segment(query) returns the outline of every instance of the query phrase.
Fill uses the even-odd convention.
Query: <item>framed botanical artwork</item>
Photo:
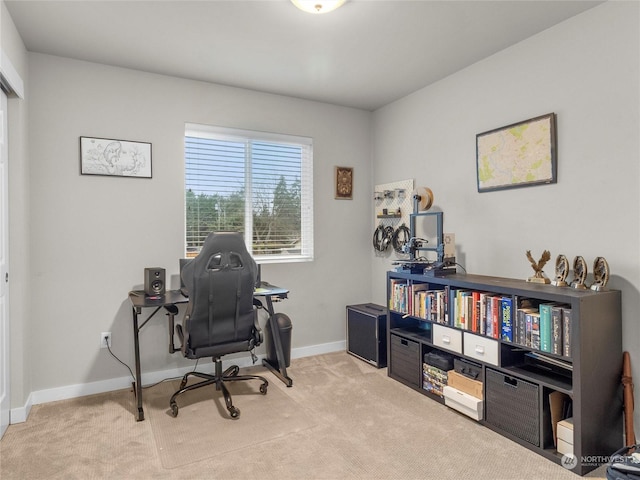
[[[536,185],[557,183],[556,118],[554,112],[482,133],[476,135],[476,150],[477,184],[478,192],[482,192]]]
[[[148,178],[152,178],[152,158],[151,143],[89,137],[80,137],[81,174],[88,175],[121,176]]]
[[[353,197],[353,167],[343,167],[335,166],[335,199],[346,199],[351,200]]]

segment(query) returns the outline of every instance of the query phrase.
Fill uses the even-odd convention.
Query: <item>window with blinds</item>
[[[247,247],[255,259],[262,263],[296,261],[308,261],[313,259],[312,142],[311,138],[239,130],[192,124],[187,124],[185,132],[185,196],[186,218],[186,253],[189,258],[197,255],[207,235],[213,231],[235,231],[243,233]]]

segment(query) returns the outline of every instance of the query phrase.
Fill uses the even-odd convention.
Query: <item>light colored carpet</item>
[[[204,458],[175,468],[167,468],[159,450],[163,441],[156,434],[155,415],[164,415],[162,422],[193,424],[189,418],[190,401],[184,402],[178,418],[168,417],[168,396],[160,403],[162,384],[144,391],[147,420],[136,423],[133,393],[126,390],[34,406],[26,423],[10,425],[0,445],[0,476],[1,480],[44,479],[193,479],[245,480],[249,478],[264,480],[336,480],[359,479],[412,480],[440,479],[509,480],[513,479],[574,480],[580,478],[571,472],[388,377],[385,369],[379,370],[343,352],[291,360],[289,372],[295,384],[289,389],[269,372],[265,374],[270,383],[267,396],[240,393],[234,401],[242,411],[239,421],[225,420],[216,400],[204,400],[203,408],[210,408],[211,424],[224,424],[224,429],[247,428],[249,441],[241,444],[229,431],[207,431],[207,443],[212,448],[227,448],[227,453]],[[296,427],[286,435],[281,429],[259,439],[252,425],[252,410],[258,410],[267,398],[274,400],[273,413],[297,404]],[[586,477],[604,479],[604,468],[600,467]],[[154,396],[161,405],[152,413]]]
[[[179,381],[160,384],[144,397],[146,408],[145,413],[150,422],[163,468],[174,468],[262,443],[317,425],[298,403],[279,389],[273,387],[271,381],[266,395],[259,393],[260,380],[247,381],[233,382],[227,384],[235,406],[242,411],[239,418],[231,419],[226,408],[222,392],[216,391],[215,386],[208,386],[185,393],[178,397],[179,414],[174,419],[169,410],[169,398],[179,387]],[[261,370],[243,369],[240,374],[265,373]],[[195,379],[189,383],[194,383],[200,379]]]

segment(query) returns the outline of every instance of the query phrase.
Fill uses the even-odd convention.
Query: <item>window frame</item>
[[[244,238],[248,250],[257,262],[262,264],[277,263],[288,263],[314,261],[313,204],[313,139],[309,137],[298,136],[240,129],[193,123],[186,123],[184,136],[185,140],[184,156],[185,168],[184,177],[185,195],[184,199],[185,215],[184,234],[185,246],[185,254],[190,255],[187,251],[187,194],[188,190],[187,179],[186,137],[194,137],[234,142],[244,142],[248,144],[245,154],[245,205]],[[283,145],[292,145],[302,148],[300,182],[300,206],[301,250],[299,254],[253,254],[253,199],[251,185],[252,180],[251,169],[251,142],[265,142]]]

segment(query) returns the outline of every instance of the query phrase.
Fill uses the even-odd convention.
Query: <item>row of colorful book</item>
[[[447,324],[447,297],[448,289],[429,290],[429,285],[426,283],[412,283],[405,280],[397,279],[391,279],[390,282],[389,308],[394,311],[438,323]]]
[[[500,295],[480,291],[450,288],[430,289],[428,283],[414,283],[401,279],[390,279],[389,309],[425,320],[450,326],[488,337],[518,344],[532,349],[567,357],[571,357],[571,310],[569,306],[543,302],[532,299]]]
[[[569,305],[550,303],[540,303],[524,299],[522,307],[517,309],[516,313],[514,329],[515,334],[514,343],[536,350],[570,358],[572,357],[571,346],[572,311]]]

